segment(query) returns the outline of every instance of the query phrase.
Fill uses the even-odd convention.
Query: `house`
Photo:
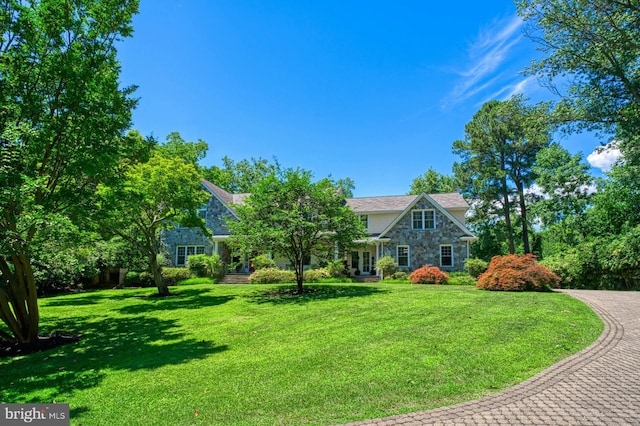
[[[369,233],[369,237],[362,241],[358,241],[358,248],[346,254],[347,267],[352,274],[373,275],[377,273],[375,265],[378,258],[389,254],[395,259],[400,269],[408,272],[427,264],[435,265],[446,271],[460,271],[470,254],[470,243],[477,238],[465,227],[465,214],[470,207],[459,193],[448,193],[356,198],[347,199],[346,203],[362,220]],[[218,253],[226,263],[235,262],[245,271],[251,267],[246,259],[235,258],[225,242],[230,235],[226,225],[227,219],[237,219],[232,205],[241,204],[249,194],[231,194],[205,179],[201,184],[212,196],[199,213],[212,233],[211,237],[205,236],[199,229],[178,227],[164,233],[163,237],[172,266],[185,266],[188,255]],[[287,267],[285,261],[276,259],[279,267]]]

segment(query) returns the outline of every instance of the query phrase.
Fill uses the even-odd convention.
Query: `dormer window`
[[[435,210],[431,209],[427,209],[423,210],[412,210],[412,228],[415,230],[431,230],[435,229]]]

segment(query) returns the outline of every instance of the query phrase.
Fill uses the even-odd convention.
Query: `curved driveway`
[[[566,293],[586,303],[601,317],[605,324],[604,331],[597,341],[582,351],[552,366],[521,384],[499,393],[478,400],[433,410],[359,422],[350,425],[534,425],[640,425],[640,292],[620,292],[577,290],[561,290]]]

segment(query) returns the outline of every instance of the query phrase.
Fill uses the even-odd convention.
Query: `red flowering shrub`
[[[446,281],[450,278],[447,274],[440,270],[437,266],[426,265],[422,267],[413,271],[409,277],[409,280],[414,284],[439,284]]]
[[[561,278],[544,266],[537,263],[534,255],[529,254],[521,256],[515,255],[497,256],[493,257],[486,272],[478,276],[477,287],[488,290],[517,291],[548,291],[552,288],[558,288]]]

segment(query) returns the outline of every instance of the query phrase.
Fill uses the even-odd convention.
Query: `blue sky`
[[[356,182],[355,196],[407,194],[413,179],[431,167],[448,175],[456,158],[451,151],[452,142],[464,137],[464,127],[484,102],[522,93],[533,101],[552,99],[554,95],[520,72],[538,54],[533,43],[523,35],[523,24],[517,17],[511,0],[440,2],[410,1],[190,0],[141,0],[140,13],[134,19],[135,34],[119,47],[123,85],[136,84],[139,104],[134,113],[134,128],[163,140],[168,133],[176,130],[188,141],[205,140],[210,148],[203,165],[219,165],[225,155],[237,161],[250,157],[277,158],[283,166],[312,170],[316,177],[352,178]],[[590,135],[581,135],[558,141],[573,153],[581,151],[586,156],[600,143]]]

